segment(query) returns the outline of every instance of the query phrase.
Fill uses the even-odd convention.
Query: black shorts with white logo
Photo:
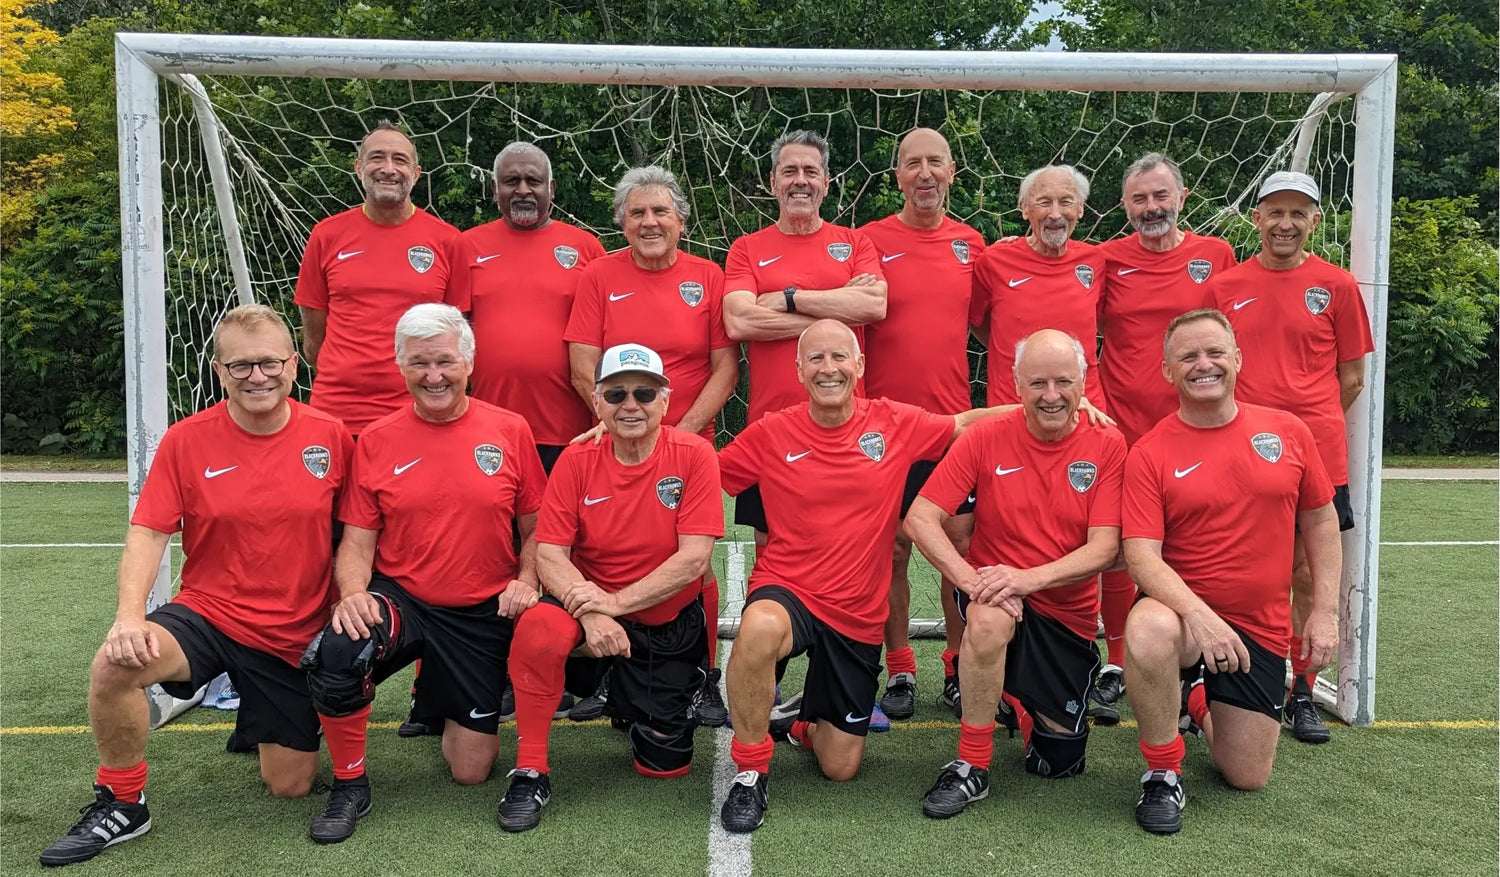
[[[1286,694],[1285,684],[1286,664],[1285,656],[1273,654],[1242,629],[1226,621],[1242,641],[1251,657],[1250,670],[1225,673],[1204,673],[1206,698],[1209,703],[1220,702],[1253,712],[1258,712],[1280,721]],[[1200,661],[1208,662],[1205,655]]]
[[[462,726],[483,734],[497,734],[503,683],[513,631],[513,621],[498,615],[498,597],[492,597],[476,605],[464,607],[433,606],[414,598],[392,579],[376,571],[372,577],[369,592],[389,599],[399,617],[392,648],[374,666],[371,679],[377,684],[419,658],[423,661],[419,684],[421,713],[425,716],[451,719]]]
[[[201,615],[180,603],[169,603],[148,614],[147,620],[163,627],[177,642],[187,659],[191,678],[185,682],[161,682],[163,691],[185,701],[221,673],[226,673],[240,697],[235,733],[241,744],[273,744],[304,752],[317,752],[320,746],[318,718],[313,706],[305,672],[276,656],[233,640]]]
[[[1029,713],[1044,716],[1073,734],[1081,733],[1086,727],[1086,707],[1101,661],[1095,642],[1079,636],[1061,622],[1023,603],[1023,615],[1007,648],[1004,689],[1019,700]],[[960,614],[966,621],[971,599],[959,589],[955,589]]]
[[[866,737],[879,685],[881,644],[862,643],[845,636],[817,617],[787,588],[777,585],[757,587],[746,599],[746,607],[755,602],[769,600],[783,607],[790,618],[792,629],[792,646],[786,660],[806,653],[809,659],[799,719],[826,722],[849,734]]]
[[[918,460],[910,466],[905,484],[899,518],[905,519],[913,502],[937,466],[937,461]],[[977,497],[971,493],[964,503],[959,506],[954,515],[973,514]]]
[[[734,517],[734,524],[750,526],[760,533],[769,533],[768,524],[759,486],[757,483],[747,488],[736,497]]]

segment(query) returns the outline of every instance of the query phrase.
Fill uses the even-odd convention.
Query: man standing
[[[1211,304],[1227,315],[1243,348],[1248,350],[1238,395],[1248,402],[1294,412],[1308,425],[1334,490],[1340,531],[1354,528],[1348,485],[1348,455],[1345,414],[1364,388],[1365,358],[1374,348],[1365,304],[1355,279],[1346,271],[1307,251],[1307,241],[1322,219],[1317,182],[1303,172],[1273,172],[1262,184],[1252,218],[1261,235],[1261,250],[1211,284]],[[1317,744],[1331,738],[1311,697],[1316,671],[1308,666],[1304,647],[1294,632],[1290,647],[1294,682],[1283,712],[1283,722],[1297,740]],[[1293,627],[1297,631],[1310,612],[1311,580],[1300,535],[1294,552]]]
[[[1170,322],[1164,341],[1163,375],[1176,387],[1181,407],[1134,444],[1127,461],[1121,528],[1129,571],[1145,595],[1133,607],[1126,624],[1126,670],[1146,768],[1135,821],[1149,833],[1170,834],[1180,830],[1185,797],[1181,775],[1184,744],[1177,721],[1182,700],[1178,671],[1198,665],[1205,675],[1187,691],[1186,708],[1207,739],[1215,763],[1230,786],[1253,791],[1267,783],[1274,763],[1284,691],[1284,660],[1294,628],[1289,604],[1294,532],[1300,526],[1312,575],[1311,608],[1300,627],[1302,658],[1313,672],[1328,664],[1337,643],[1336,603],[1341,551],[1332,490],[1308,427],[1291,413],[1235,401],[1235,384],[1243,360],[1228,320],[1216,310],[1204,309],[1186,313]]]

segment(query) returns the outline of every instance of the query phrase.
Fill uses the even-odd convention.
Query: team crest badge
[[[676,510],[680,504],[684,487],[684,482],[682,478],[674,476],[670,476],[657,481],[656,490],[658,498],[665,507],[670,510]]]
[[[324,479],[329,472],[331,461],[331,454],[328,448],[315,445],[304,448],[301,453],[303,463],[305,467],[315,478]]]
[[[877,462],[881,461],[886,451],[886,447],[883,435],[878,432],[867,432],[859,437],[858,444],[861,451],[871,459]]]
[[[1097,479],[1097,466],[1091,462],[1085,461],[1076,461],[1069,464],[1067,472],[1070,485],[1079,493],[1085,493],[1090,489]]]
[[[679,293],[683,301],[691,307],[696,307],[702,300],[704,292],[704,288],[700,283],[690,281],[679,284]]]
[[[1080,706],[1076,699],[1069,699],[1065,706],[1065,711],[1070,715],[1076,715]]]
[[[414,246],[408,249],[408,261],[415,271],[420,274],[424,274],[433,267],[435,258],[433,250],[425,246]]]
[[[1191,280],[1198,284],[1204,283],[1210,276],[1212,269],[1212,265],[1209,261],[1201,259],[1195,259],[1188,262],[1186,268],[1188,274]]]
[[[1329,291],[1320,287],[1312,287],[1305,290],[1304,298],[1306,306],[1311,314],[1318,315],[1324,312],[1330,304],[1331,296]]]
[[[500,470],[503,462],[503,450],[492,444],[483,444],[475,447],[474,456],[476,463],[482,472],[487,476],[492,476]]]
[[[1283,445],[1281,437],[1273,433],[1258,433],[1251,438],[1251,444],[1258,455],[1269,462],[1276,463],[1283,455]]]
[[[970,248],[968,243],[963,240],[952,240],[951,247],[953,252],[958,261],[962,264],[968,264],[970,260]]]
[[[561,267],[566,270],[570,269],[578,263],[578,252],[574,247],[562,245],[555,247],[553,253],[556,260]]]
[[[1087,265],[1077,265],[1075,268],[1075,276],[1080,283],[1087,289],[1091,289],[1095,277],[1093,268]]]
[[[845,262],[852,256],[852,244],[845,242],[836,242],[828,244],[826,250],[831,257],[840,263]]]

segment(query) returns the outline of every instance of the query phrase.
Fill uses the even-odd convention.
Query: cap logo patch
[[[622,368],[629,366],[637,366],[650,369],[650,357],[646,351],[636,348],[628,348],[623,350],[619,354],[619,364]]]

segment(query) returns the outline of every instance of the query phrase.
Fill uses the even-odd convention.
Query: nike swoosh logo
[[[399,476],[407,470],[421,461],[422,457],[403,465],[394,467],[394,475]]]
[[[1235,301],[1232,306],[1232,310],[1237,311],[1245,306],[1258,299],[1258,297],[1254,297],[1241,301]]]
[[[770,259],[762,260],[758,260],[758,267],[764,267],[777,261],[783,256],[779,255]]]
[[[608,495],[604,497],[596,498],[591,498],[586,494],[583,500],[584,505],[589,506],[595,505],[612,498],[612,495]]]
[[[627,298],[635,294],[633,291],[621,294],[609,293],[609,301],[614,302]]]
[[[472,719],[481,719],[496,715],[498,711],[480,712],[476,708],[472,708],[469,713],[469,717]]]
[[[1024,469],[1024,466],[1007,469],[1002,467],[997,466],[994,473],[998,476],[1004,476]]]
[[[1012,280],[1008,281],[1008,287],[1014,288],[1029,281],[1033,277],[1029,276],[1018,280]]]
[[[848,713],[846,713],[845,720],[847,724],[856,724],[870,720],[870,714],[863,717],[856,717],[850,712]]]
[[[475,264],[482,264],[499,257],[500,254],[493,254],[495,255],[481,256],[477,256],[475,260]]]
[[[365,251],[355,251],[347,253],[340,251],[337,255],[338,260],[342,261],[361,254]]]
[[[1117,276],[1124,276],[1135,272],[1141,270],[1141,269],[1137,267],[1135,268],[1121,268],[1117,270]]]
[[[366,758],[362,756],[359,760],[351,764],[347,765],[346,770],[352,770],[358,768],[364,761]]]
[[[1199,462],[1185,469],[1174,469],[1174,473],[1175,477],[1180,479],[1189,474],[1202,465],[1202,461]]]
[[[238,468],[237,465],[217,470],[207,467],[205,468],[204,477],[210,479],[214,478]]]
[[[890,255],[884,255],[880,258],[883,263],[888,262],[901,257],[906,254],[903,252]]]
[[[977,502],[977,494],[971,493],[968,497],[967,502],[972,504]]]
[[[786,463],[793,463],[810,454],[810,450],[795,454],[788,452],[785,457]]]

